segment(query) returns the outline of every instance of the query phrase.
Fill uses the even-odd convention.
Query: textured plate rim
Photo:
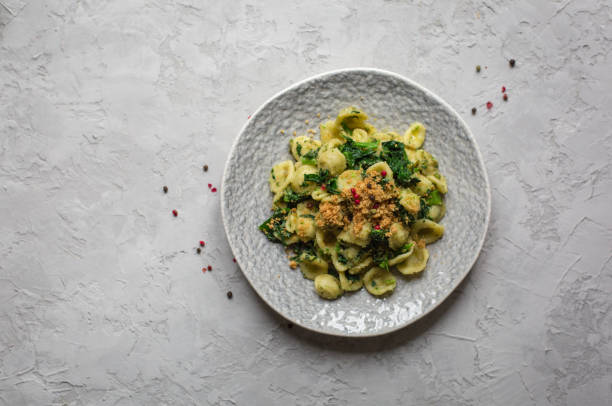
[[[240,269],[252,288],[268,307],[285,319],[305,329],[316,333],[339,337],[362,338],[382,336],[402,329],[425,317],[442,304],[457,288],[463,282],[474,266],[482,250],[489,226],[491,210],[491,189],[483,157],[476,140],[467,124],[454,108],[441,98],[431,91],[418,83],[399,74],[378,68],[360,67],[333,70],[315,75],[299,81],[280,91],[269,98],[255,111],[242,127],[233,142],[226,161],[222,180],[221,207],[222,221],[229,245]],[[242,263],[240,253],[236,253],[230,237],[226,209],[226,196],[225,187],[229,173],[229,164],[237,146],[245,131],[251,119],[255,117],[274,100],[284,94],[308,82],[325,77],[343,73],[350,73],[359,72],[375,73],[396,78],[410,85],[423,92],[443,106],[455,116],[466,131],[468,137],[475,148],[479,166],[482,170],[485,182],[487,199],[484,229],[478,243],[478,247],[470,261],[470,265],[443,296],[427,309],[416,317],[396,326],[385,328],[369,333],[344,333],[340,331],[326,330],[306,325],[287,316],[270,304],[266,298],[255,286],[249,276],[240,265]]]

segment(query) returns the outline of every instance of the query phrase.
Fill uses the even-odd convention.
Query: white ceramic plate
[[[473,265],[482,247],[490,217],[490,190],[483,161],[475,141],[466,124],[448,104],[423,87],[397,74],[376,69],[355,68],[329,72],[302,81],[278,93],[257,110],[242,129],[232,148],[225,170],[222,187],[222,216],[229,242],[242,271],[254,289],[270,307],[292,322],[310,330],[340,336],[373,336],[388,333],[406,326],[427,314],[442,302],[463,280]],[[368,114],[372,123],[379,129],[387,127],[404,131],[413,120],[425,123],[427,130],[425,148],[438,159],[441,171],[447,178],[449,192],[446,197],[447,213],[441,222],[445,227],[445,237],[428,247],[431,256],[427,267],[421,277],[408,280],[398,276],[398,284],[393,294],[385,299],[377,299],[364,290],[344,296],[335,301],[322,300],[314,291],[312,281],[304,279],[299,269],[291,270],[283,247],[268,241],[257,228],[270,214],[272,196],[268,187],[268,175],[273,164],[290,158],[288,142],[293,132],[305,133],[308,128],[318,129],[318,124],[329,116],[335,117],[340,109],[353,104]]]

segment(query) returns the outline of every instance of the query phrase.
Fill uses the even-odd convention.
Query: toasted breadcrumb
[[[296,269],[298,265],[296,261],[293,260],[289,262],[289,265],[291,269]]]
[[[396,207],[395,200],[397,196],[396,190],[389,184],[383,186],[379,185],[382,179],[379,175],[367,175],[366,178],[358,182],[354,187],[357,199],[353,195],[352,190],[346,190],[341,193],[341,196],[348,204],[349,209],[352,214],[353,232],[358,235],[365,224],[369,222],[374,226],[378,225],[383,229],[388,229],[394,222],[398,222],[399,219],[396,214]],[[355,204],[358,199],[360,204]]]
[[[319,206],[319,212],[316,218],[317,226],[320,228],[326,228],[343,227],[348,224],[348,220],[343,212],[342,207],[338,198],[334,196],[330,201],[322,202]]]

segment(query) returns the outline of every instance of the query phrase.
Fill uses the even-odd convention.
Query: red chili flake
[[[217,191],[217,188],[213,187],[211,190],[213,193]]]
[[[386,177],[387,173],[384,169],[382,172],[381,170],[381,175],[382,177]]]
[[[208,265],[207,269],[209,270],[207,271],[212,271],[212,266],[210,265]]]
[[[206,246],[205,245],[205,242],[203,241],[199,241],[199,245],[202,247]]]
[[[208,183],[208,188],[210,189],[212,186],[212,184]]]
[[[486,105],[487,109],[491,109],[493,107],[493,103],[489,101],[486,103]]]
[[[202,270],[203,273],[205,273],[207,269],[205,268],[207,267],[203,267]]]
[[[503,94],[504,93],[506,92],[506,87],[504,86],[503,85],[501,89]]]
[[[505,101],[509,100],[508,99],[508,95],[505,93],[504,92],[503,99]]]
[[[326,186],[325,185],[321,185],[321,190],[325,191],[326,190]]]
[[[178,212],[177,210],[173,210],[172,213],[174,217],[177,217],[178,216]]]
[[[233,258],[233,262],[236,263],[237,262],[235,258]]]
[[[375,225],[375,229],[378,230],[380,230],[381,226],[380,228],[380,225]]]
[[[359,199],[355,199],[355,204],[358,205],[360,204],[360,200]]]

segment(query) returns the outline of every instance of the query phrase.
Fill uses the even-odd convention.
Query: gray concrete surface
[[[0,405],[187,404],[236,405],[605,405],[612,398],[612,119],[612,6],[606,1],[417,1],[232,1],[45,1],[0,0],[0,371]],[[314,73],[350,66],[373,66],[404,74],[436,92],[463,114],[482,148],[493,189],[492,223],[483,253],[467,280],[437,311],[417,324],[384,338],[353,341],[318,336],[288,326],[258,299],[232,261],[220,220],[218,195],[209,191],[207,183],[218,186],[230,144],[250,112],[275,92]],[[199,239],[208,242],[200,257],[194,251]],[[509,101],[502,102],[501,85],[507,86]],[[200,267],[211,264],[214,270],[203,274]],[[514,70],[508,67],[510,57],[518,60]]]

